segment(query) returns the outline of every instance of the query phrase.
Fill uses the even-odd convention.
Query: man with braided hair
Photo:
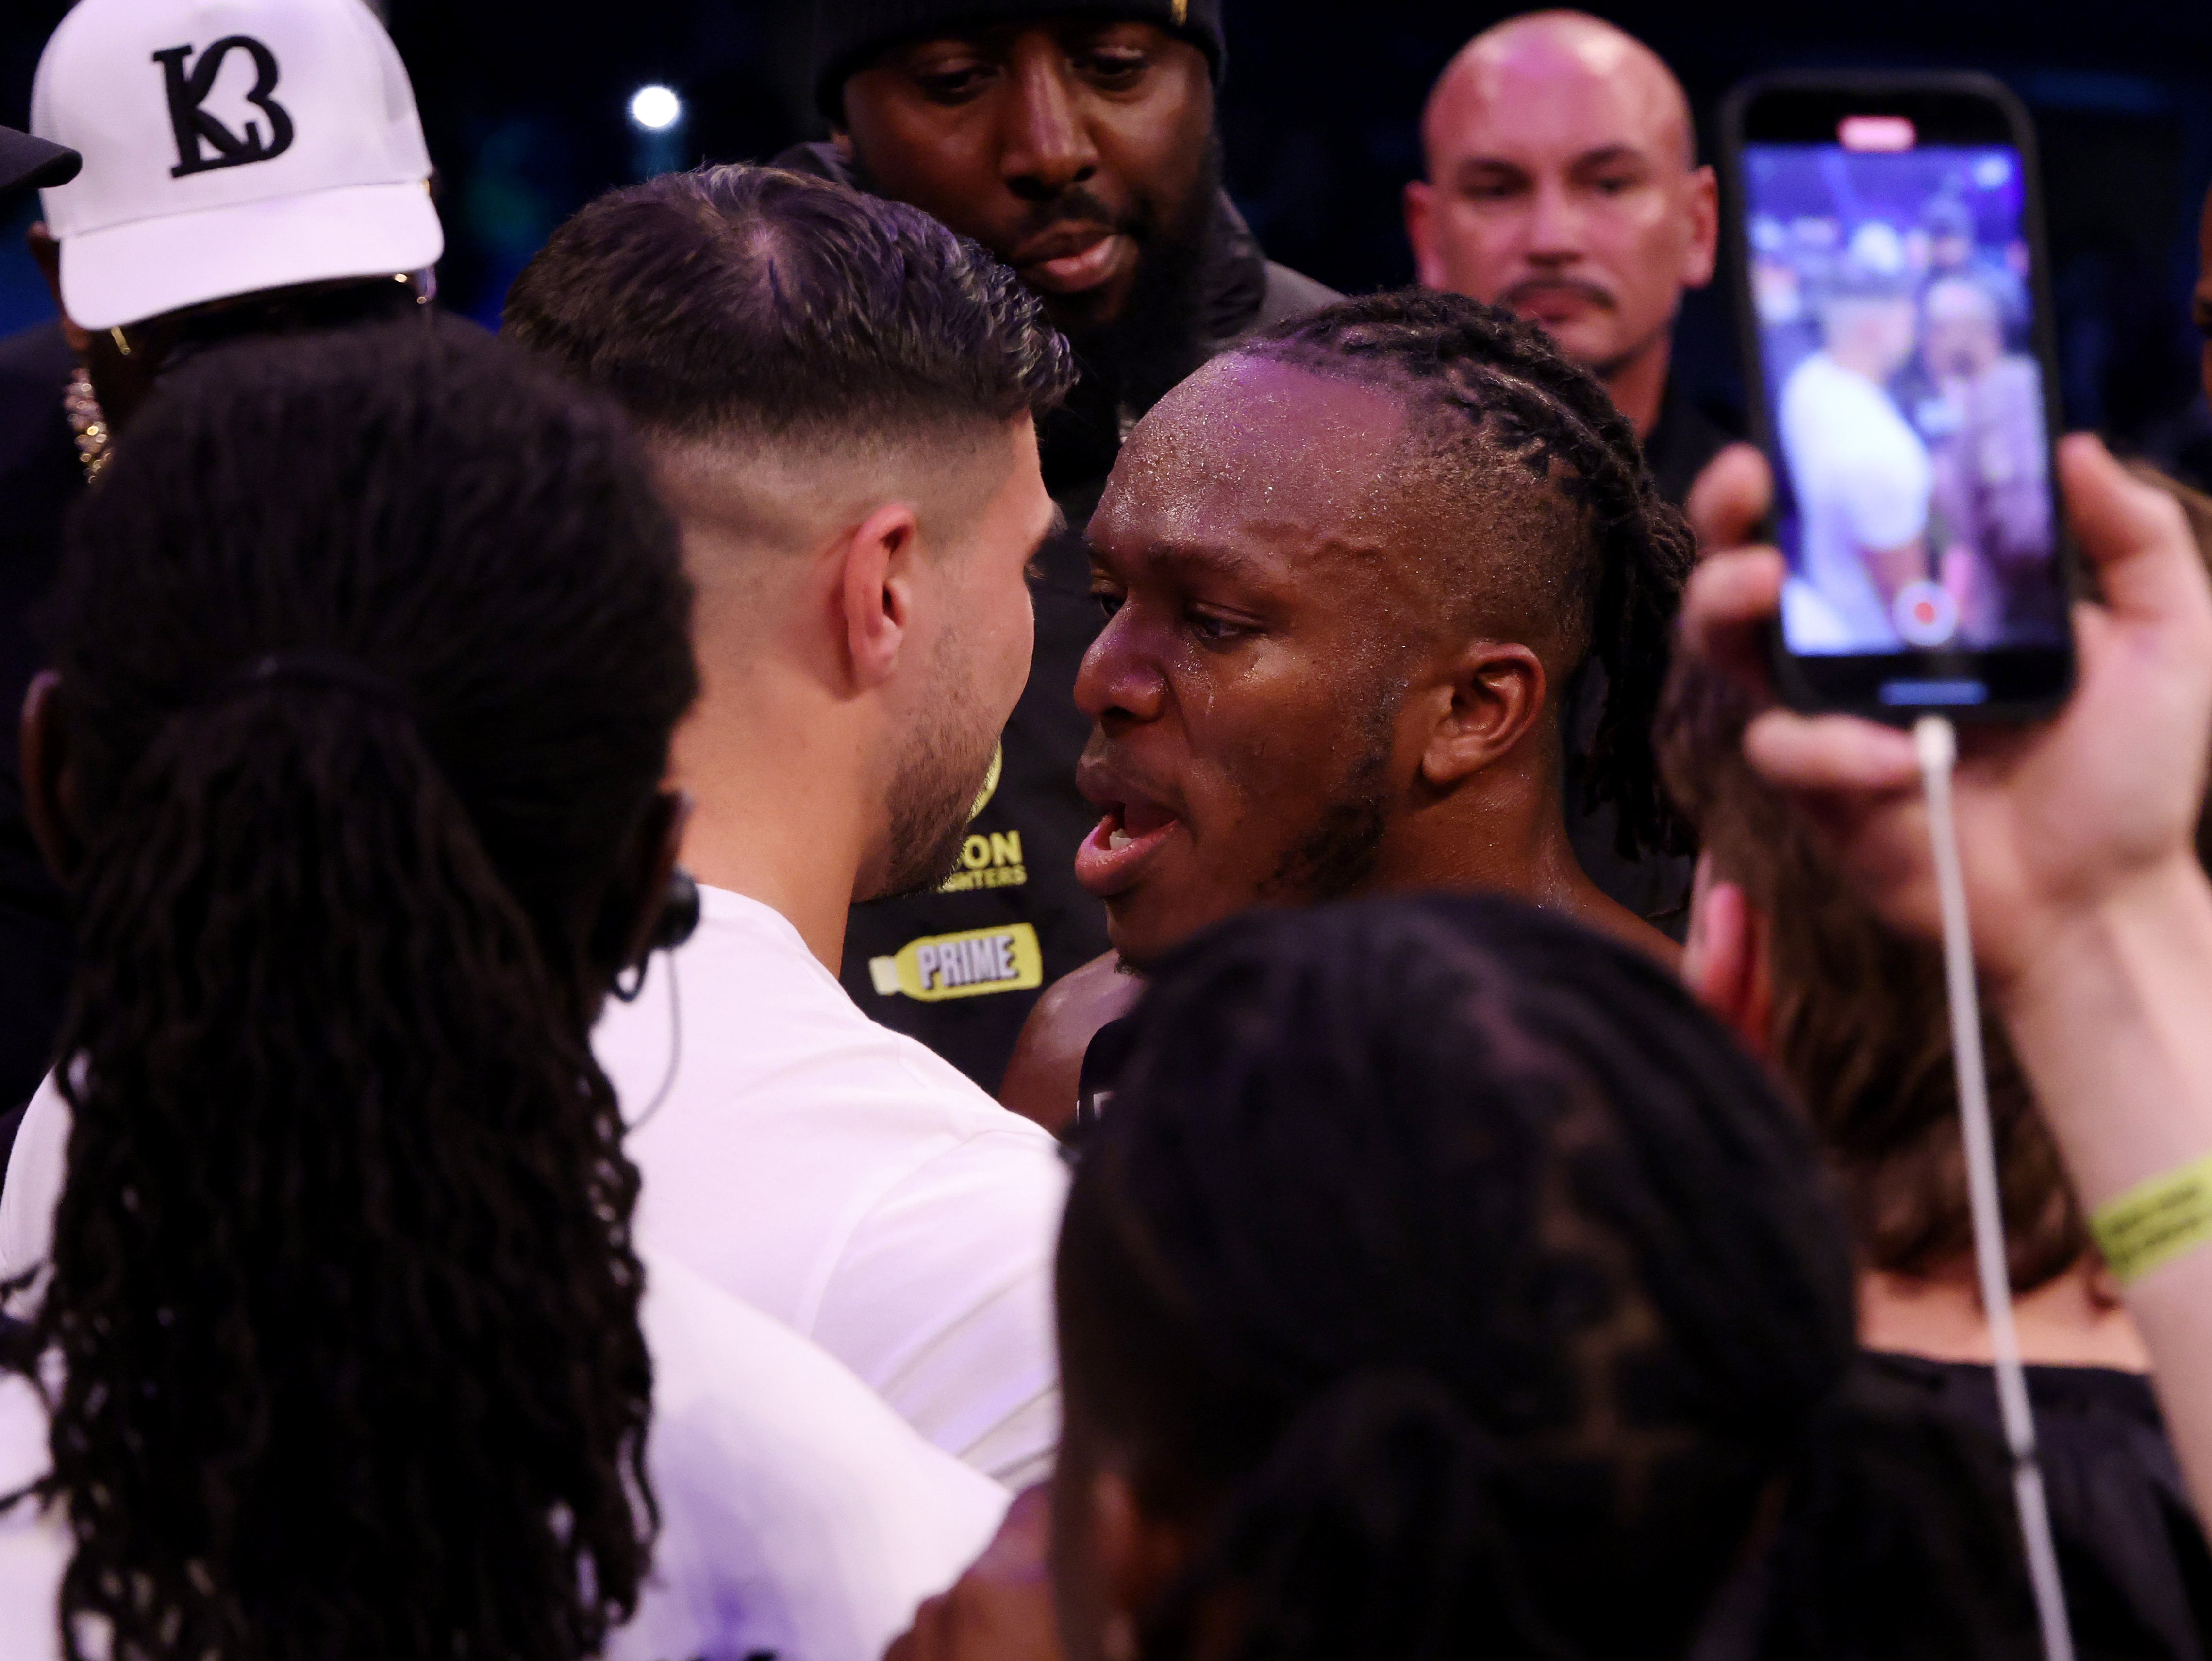
[[[1078,880],[1105,903],[1115,950],[1054,987],[1026,1028],[1001,1099],[1057,1129],[1074,1115],[1091,1037],[1127,1007],[1138,973],[1206,925],[1255,905],[1306,904],[1350,892],[1437,888],[1509,891],[1668,957],[1672,945],[1590,880],[1570,844],[1565,806],[1561,693],[1585,662],[1601,663],[1611,689],[1588,766],[1593,797],[1615,806],[1622,851],[1672,848],[1676,835],[1647,739],[1678,594],[1693,556],[1686,523],[1656,492],[1630,427],[1592,377],[1567,361],[1537,326],[1455,294],[1407,292],[1344,301],[1255,336],[1176,387],[1131,434],[1090,528],[1094,588],[1109,620],[1081,667],[1076,697],[1094,724],[1078,784],[1102,817],[1077,857]],[[1109,1069],[1110,1035],[1092,1056],[1093,1085]]]

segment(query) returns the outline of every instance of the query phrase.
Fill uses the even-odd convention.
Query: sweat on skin
[[[1534,553],[1564,531],[1565,504],[1502,502],[1477,530],[1425,487],[1425,447],[1409,442],[1409,406],[1394,393],[1252,353],[1220,357],[1170,394],[1131,434],[1090,531],[1095,590],[1111,615],[1077,678],[1077,703],[1095,723],[1077,784],[1102,817],[1078,855],[1078,879],[1106,904],[1115,951],[1056,983],[1030,1018],[1000,1099],[1053,1128],[1066,1121],[1089,1037],[1135,997],[1128,975],[1212,923],[1260,903],[1300,904],[1347,891],[1422,888],[1494,889],[1557,907],[1666,958],[1664,938],[1599,891],[1573,856],[1560,800],[1562,754],[1551,693],[1589,642],[1563,639],[1543,620],[1571,615],[1554,562]]]

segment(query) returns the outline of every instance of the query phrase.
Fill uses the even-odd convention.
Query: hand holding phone
[[[2212,589],[2179,509],[2169,496],[2128,476],[2094,438],[2067,439],[2059,467],[2082,547],[2099,572],[2106,603],[2087,608],[2078,691],[2054,720],[2032,728],[1968,733],[1956,788],[1978,952],[1998,991],[2048,962],[2052,941],[2162,868],[2194,869],[2193,833],[2205,792],[2205,734],[2212,729]],[[1745,735],[1747,755],[1768,782],[1794,796],[1828,841],[1844,876],[1894,928],[1926,937],[1936,929],[1918,768],[1908,734],[1844,715],[1771,709],[1753,721]],[[1786,569],[1770,550],[1717,553],[1694,572],[1684,604],[1682,648],[1766,691],[1778,679],[1765,644],[1781,606]]]
[[[2051,462],[2057,417],[2033,146],[2025,113],[2000,84],[1976,76],[1887,78],[1774,77],[1750,83],[1729,102],[1724,161],[1755,435],[1772,465],[1777,496],[1772,533],[1789,561],[1777,646],[1777,678],[1788,702],[1902,719],[1926,710],[2014,716],[2047,711],[2071,685],[2070,566]]]

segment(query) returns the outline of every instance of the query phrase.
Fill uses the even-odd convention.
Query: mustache
[[[1526,300],[1545,293],[1571,293],[1602,309],[1618,310],[1618,301],[1611,292],[1598,285],[1581,279],[1553,276],[1528,277],[1509,286],[1499,296],[1499,303],[1510,307],[1516,307]]]
[[[1080,186],[1072,186],[1051,199],[1034,205],[1015,233],[1018,242],[1026,243],[1064,229],[1096,227],[1109,234],[1127,234],[1140,240],[1149,239],[1152,228],[1148,216],[1134,213],[1118,214],[1099,197]]]

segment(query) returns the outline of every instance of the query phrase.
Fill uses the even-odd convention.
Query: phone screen
[[[2036,301],[2022,156],[2008,143],[1920,143],[1912,121],[1897,114],[1844,117],[1832,142],[1746,142],[1741,161],[1747,265],[1768,433],[1778,455],[1777,533],[1789,563],[1782,625],[1788,651],[1811,658],[2065,646],[2070,637],[2051,480],[2046,396],[2036,350]]]

